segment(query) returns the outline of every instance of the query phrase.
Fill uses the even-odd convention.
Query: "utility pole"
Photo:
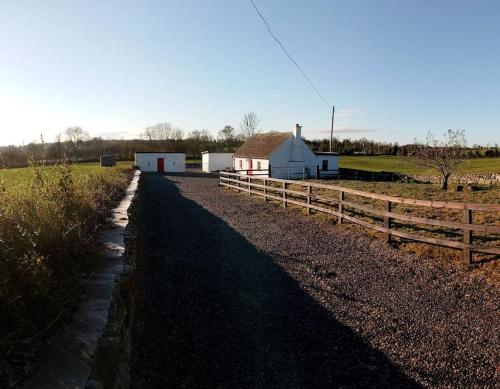
[[[336,107],[332,106],[332,112],[331,129],[330,142],[329,147],[329,151],[332,152],[333,134],[334,124],[334,120],[335,108]]]

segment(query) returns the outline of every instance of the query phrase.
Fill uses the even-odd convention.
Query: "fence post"
[[[337,223],[338,225],[342,224],[343,220],[342,221],[343,209],[343,203],[345,196],[343,191],[340,191],[339,194],[339,203],[338,210],[340,215],[339,216],[337,219]]]
[[[283,182],[283,207],[287,208],[287,195],[286,191],[287,187],[287,183],[285,182]]]
[[[308,203],[307,211],[307,215],[309,215],[311,214],[311,210],[309,206],[311,205],[311,197],[312,189],[311,185],[307,185],[307,205]]]
[[[471,244],[472,238],[472,232],[473,231],[464,229],[463,232],[463,241],[464,245],[463,252],[463,257],[464,261],[467,265],[471,265],[472,263],[472,253],[469,247],[466,245]],[[472,222],[472,210],[468,209],[464,209],[464,223],[467,224],[471,224]]]
[[[247,177],[248,194],[249,198],[251,195],[251,180],[250,176]]]
[[[391,227],[391,219],[389,216],[385,216],[384,219],[384,227],[388,229],[392,228]],[[391,212],[391,201],[385,201],[385,211],[387,212]],[[391,240],[391,235],[389,231],[386,234],[385,238],[387,243],[389,243]]]
[[[271,178],[272,176],[271,164],[269,164],[268,167],[268,177]]]
[[[263,181],[264,189],[263,187],[264,201],[267,202],[267,181],[264,177]]]

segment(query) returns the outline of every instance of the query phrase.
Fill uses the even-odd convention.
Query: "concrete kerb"
[[[130,240],[133,236],[133,231],[130,231],[129,221],[133,215],[133,205],[141,172],[136,171],[120,204],[114,209],[111,223],[102,233],[100,241],[104,247],[105,265],[93,275],[87,286],[86,294],[73,320],[50,341],[50,348],[45,359],[37,365],[37,373],[25,383],[24,388],[125,388],[129,387],[128,358],[130,346],[129,338],[134,308],[134,276],[135,264],[129,251],[133,251]]]

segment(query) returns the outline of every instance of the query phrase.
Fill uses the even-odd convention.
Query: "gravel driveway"
[[[216,178],[198,173],[179,175],[143,174],[140,185],[139,270],[139,295],[136,321],[133,332],[131,370],[133,388],[299,388],[410,387],[494,387],[497,383],[500,302],[498,289],[471,272],[444,270],[428,259],[412,256],[362,234],[335,228],[332,223],[320,220],[218,187]]]

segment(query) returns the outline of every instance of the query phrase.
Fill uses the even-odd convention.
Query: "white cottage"
[[[233,153],[217,152],[210,152],[206,151],[201,153],[202,155],[202,171],[207,172],[214,172],[224,170],[231,169],[233,165]]]
[[[135,152],[135,164],[142,172],[185,172],[185,153],[163,152]]]
[[[234,169],[241,174],[256,175],[278,178],[292,179],[297,178],[316,177],[318,169],[325,168],[324,170],[333,171],[338,170],[338,155],[333,153],[320,153],[314,154],[301,138],[301,126],[297,124],[292,132],[282,132],[257,134],[251,137],[238,149],[234,155]]]

